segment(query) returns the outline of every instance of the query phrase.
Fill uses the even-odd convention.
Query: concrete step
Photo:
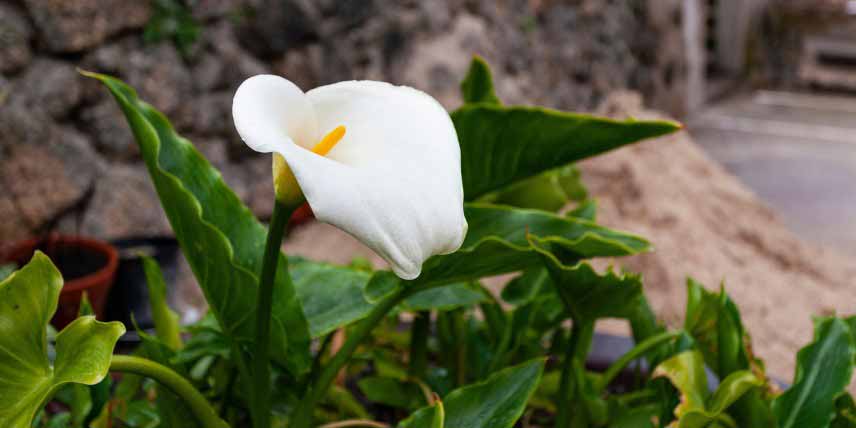
[[[820,244],[833,246],[856,255],[856,98],[823,96],[776,92],[757,92],[742,95],[723,101],[689,118],[687,127],[696,140],[710,155],[743,181],[763,200],[780,213],[787,225],[802,237]]]

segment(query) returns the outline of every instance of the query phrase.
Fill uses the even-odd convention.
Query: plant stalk
[[[427,343],[430,327],[431,311],[418,311],[412,323],[411,330],[409,361],[409,375],[414,378],[419,379],[424,379],[427,371],[427,362],[428,358]]]
[[[171,369],[153,361],[139,357],[123,355],[113,355],[110,367],[111,371],[130,373],[151,378],[167,388],[181,398],[199,422],[200,426],[214,428],[229,428],[227,424],[219,417],[214,409],[201,393],[186,379]]]
[[[309,428],[312,421],[313,412],[316,405],[324,396],[341,368],[346,364],[357,348],[370,334],[373,329],[397,304],[410,295],[426,288],[404,285],[381,300],[348,337],[344,344],[340,349],[330,360],[310,387],[297,409],[291,423],[290,428]]]
[[[252,365],[252,377],[253,389],[251,411],[254,428],[270,428],[271,402],[270,393],[271,389],[270,374],[270,336],[273,293],[276,274],[280,253],[280,248],[288,221],[296,207],[283,204],[276,200],[269,227],[259,281],[257,298],[254,351]],[[286,271],[281,274],[290,282],[286,262],[285,266]]]
[[[575,385],[573,383],[583,381],[582,379],[573,379],[573,365],[575,360],[580,360],[584,361],[592,339],[594,328],[594,322],[590,321],[573,321],[571,329],[571,335],[568,342],[568,347],[564,358],[562,367],[558,400],[555,428],[569,428],[571,420],[571,411],[574,407]]]

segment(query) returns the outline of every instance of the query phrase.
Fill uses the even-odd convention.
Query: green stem
[[[227,424],[219,417],[214,409],[201,393],[195,389],[189,381],[171,369],[153,361],[143,358],[124,355],[114,355],[110,367],[111,371],[125,372],[147,377],[154,379],[181,398],[199,422],[200,426],[214,428],[228,428]]]
[[[602,390],[631,362],[641,357],[648,352],[653,349],[680,336],[683,332],[678,331],[674,332],[666,332],[651,337],[638,344],[608,367],[601,377],[597,390]]]
[[[467,349],[466,334],[467,322],[462,309],[457,309],[452,312],[453,327],[455,346],[455,369],[457,384],[459,387],[466,384],[467,374]]]
[[[488,374],[491,374],[499,370],[507,360],[506,357],[512,342],[512,336],[514,328],[513,315],[507,318],[503,324],[503,329],[493,357],[488,368]]]
[[[276,200],[269,227],[259,282],[257,298],[254,351],[252,365],[253,392],[251,410],[251,414],[255,428],[270,428],[271,401],[270,394],[271,387],[270,376],[270,340],[271,318],[274,285],[279,258],[281,253],[280,248],[285,230],[292,213],[296,207],[286,205]],[[287,269],[287,258],[283,277],[290,281]]]
[[[428,357],[427,346],[427,342],[430,331],[430,323],[431,315],[430,311],[418,311],[412,323],[411,330],[409,361],[409,376],[419,379],[424,379],[427,371],[427,361]]]
[[[375,306],[364,320],[348,336],[345,342],[338,352],[334,355],[323,369],[306,394],[297,409],[289,428],[309,428],[312,421],[312,417],[315,406],[326,393],[341,368],[346,364],[357,348],[370,334],[373,329],[397,304],[410,295],[415,292],[424,290],[425,288],[404,285],[384,298]]]
[[[233,401],[233,390],[235,386],[238,376],[238,372],[235,368],[231,368],[229,372],[228,378],[224,395],[222,405],[219,412],[221,418],[228,419],[228,411]]]
[[[561,375],[555,428],[566,428],[570,427],[571,419],[571,411],[574,407],[573,366],[575,360],[585,361],[585,358],[592,339],[594,328],[594,322],[574,321],[571,330],[571,335],[568,342],[568,347],[564,357]],[[583,379],[576,379],[577,383]]]
[[[336,333],[335,331],[329,333],[324,337],[318,350],[313,359],[312,365],[309,371],[310,375],[305,377],[305,379],[301,382],[299,390],[301,396],[305,395],[307,390],[315,379],[321,366],[322,361],[325,357],[334,337]]]

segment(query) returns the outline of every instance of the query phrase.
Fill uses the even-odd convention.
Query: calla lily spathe
[[[423,262],[433,255],[455,252],[461,245],[468,227],[463,212],[463,193],[460,164],[460,149],[453,123],[445,110],[435,99],[416,89],[373,81],[346,81],[316,88],[305,93],[287,79],[271,75],[258,75],[248,79],[238,88],[233,101],[233,116],[237,130],[247,145],[257,151],[282,155],[300,189],[277,189],[277,194],[303,194],[318,219],[336,226],[358,239],[386,260],[398,276],[404,279],[413,279],[419,276]],[[277,180],[277,186],[288,186],[287,180]]]

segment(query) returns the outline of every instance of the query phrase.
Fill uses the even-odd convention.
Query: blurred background
[[[458,86],[474,53],[483,56],[493,68],[499,97],[507,104],[531,104],[624,117],[672,117],[684,122],[686,131],[581,163],[582,177],[599,203],[599,222],[649,237],[657,251],[615,263],[645,274],[647,291],[663,319],[676,324],[682,319],[683,281],[690,274],[714,288],[722,279],[743,311],[760,351],[776,375],[789,378],[794,351],[811,336],[810,315],[854,309],[856,289],[856,133],[856,1],[831,0],[0,0],[0,245],[56,233],[86,236],[124,244],[170,237],[170,229],[124,118],[105,90],[76,72],[76,68],[117,75],[167,116],[223,174],[226,181],[263,221],[273,209],[269,158],[246,149],[233,129],[230,111],[233,92],[244,78],[261,73],[282,74],[305,89],[341,80],[374,79],[415,86],[435,96],[450,110],[460,103]],[[291,252],[343,264],[358,256],[380,260],[341,232],[311,221],[296,228],[286,245]],[[172,277],[179,284],[193,280],[179,264]],[[187,287],[189,309],[199,300],[192,286]],[[202,309],[184,311],[193,319]]]

